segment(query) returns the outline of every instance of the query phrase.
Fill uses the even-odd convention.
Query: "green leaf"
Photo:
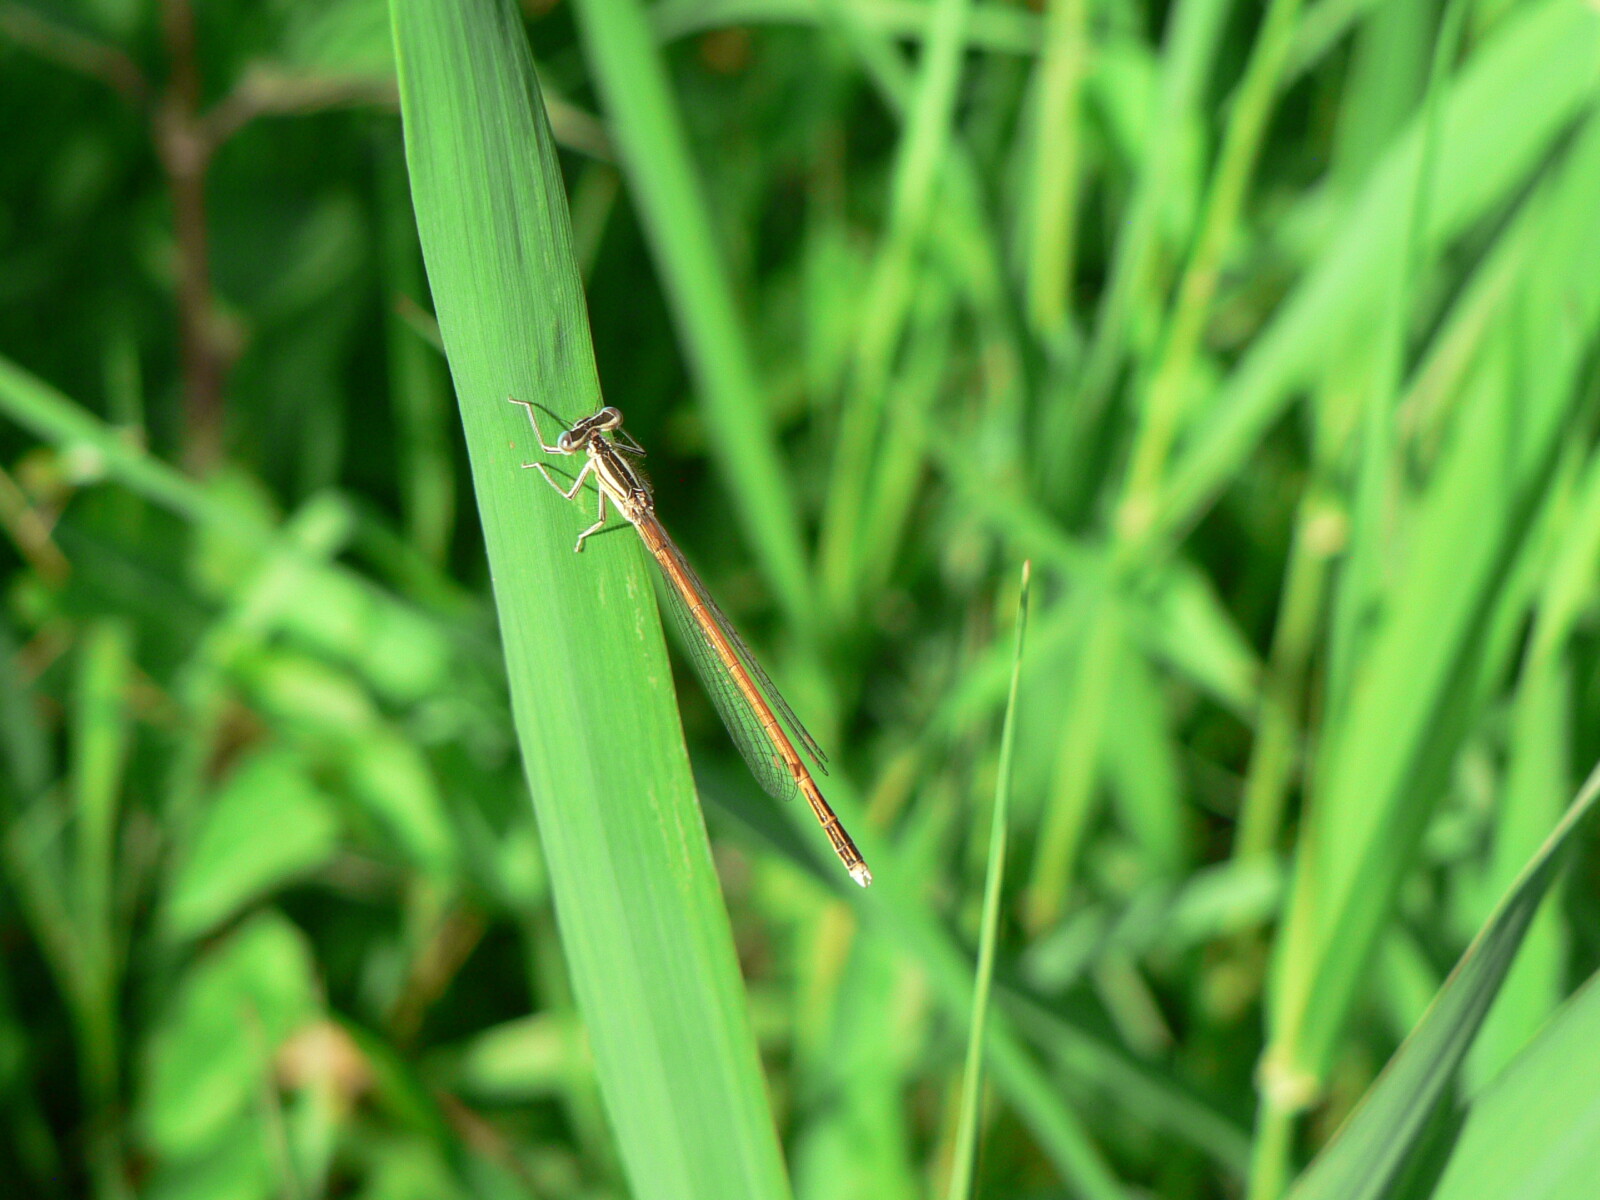
[[[419,868],[435,877],[447,875],[458,861],[459,849],[438,785],[422,751],[395,732],[381,726],[351,741],[344,749],[341,765],[345,785],[359,802],[374,814]]]
[[[744,1005],[734,950],[689,773],[647,562],[631,536],[602,537],[580,557],[572,553],[573,536],[591,520],[520,465],[538,454],[526,412],[506,397],[538,402],[572,420],[601,406],[561,179],[517,8],[506,0],[396,0],[392,5],[408,166],[425,262],[465,430],[504,642],[516,724],[543,841],[568,967],[595,1056],[597,1077],[634,1195],[642,1197],[783,1197],[788,1190]]]
[[[592,1069],[574,1023],[548,1014],[535,1014],[483,1030],[463,1046],[450,1074],[458,1088],[471,1095],[500,1103],[557,1094],[565,1080],[577,1072]]]

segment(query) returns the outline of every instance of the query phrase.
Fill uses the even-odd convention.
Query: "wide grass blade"
[[[1595,1101],[1595,1072],[1576,1065],[1593,1062],[1595,1047],[1600,1044],[1600,976],[1594,976],[1553,1018],[1536,1040],[1473,1102],[1432,1200],[1498,1200],[1510,1196],[1538,1196],[1546,1200],[1586,1200],[1593,1195],[1600,1176],[1600,1105]]]
[[[1600,797],[1600,771],[1598,767],[1583,785],[1568,812],[1475,939],[1425,1015],[1344,1129],[1303,1175],[1289,1194],[1289,1200],[1377,1200],[1404,1169],[1439,1099],[1468,1050],[1515,957],[1527,929],[1557,871],[1563,852]],[[1593,1072],[1578,1072],[1587,1078],[1592,1093]]]
[[[408,163],[425,261],[462,416],[505,646],[514,711],[574,989],[594,1050],[596,1071],[633,1194],[642,1197],[782,1197],[788,1192],[745,1011],[741,984],[684,749],[647,565],[631,537],[604,537],[579,558],[571,551],[573,534],[590,520],[519,465],[538,454],[525,412],[505,399],[535,400],[572,419],[600,407],[599,391],[559,170],[518,12],[510,1],[398,0],[392,5]]]

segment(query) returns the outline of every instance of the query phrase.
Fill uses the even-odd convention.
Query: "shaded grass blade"
[[[695,1200],[713,1196],[782,1197],[788,1192],[744,1006],[735,956],[689,774],[647,563],[632,538],[605,538],[577,558],[570,538],[587,518],[518,466],[536,453],[524,411],[506,402],[507,394],[538,401],[571,419],[600,407],[599,390],[559,169],[517,8],[501,1],[396,0],[392,6],[408,164],[425,262],[461,411],[504,641],[514,712],[575,993],[594,1049],[596,1072],[634,1195]]]

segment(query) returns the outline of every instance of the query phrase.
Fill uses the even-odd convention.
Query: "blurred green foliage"
[[[793,1194],[818,1200],[944,1194],[964,1154],[962,1088],[1021,558],[1034,560],[1033,615],[1020,683],[973,1194],[993,1196],[1592,1196],[1600,870],[1581,824],[1544,846],[1600,748],[1600,355],[1600,12],[1584,0],[1041,0],[528,0],[519,8],[554,130],[602,391],[648,448],[663,516],[838,764],[826,787],[857,827],[879,883],[849,897],[814,830],[763,800],[692,687],[680,695],[730,922],[690,940],[736,948],[746,991],[713,1016],[759,1049],[766,1098],[737,1110],[781,1139]],[[535,825],[518,749],[475,490],[418,241],[385,0],[0,0],[0,1028],[0,1170],[16,1195],[187,1198],[653,1195],[634,1164],[697,1142],[618,1118],[615,1044],[590,1051],[611,1000],[573,987],[572,890]],[[585,520],[503,471],[562,553]],[[616,624],[594,623],[599,654],[636,664]],[[649,979],[629,1004],[678,999]],[[585,669],[577,639],[549,672]],[[1378,1068],[1418,1030],[1376,1094]]]

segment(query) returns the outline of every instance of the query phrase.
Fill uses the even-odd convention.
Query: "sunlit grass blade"
[[[1374,614],[1382,604],[1384,564],[1395,554],[1389,530],[1393,492],[1404,470],[1396,413],[1396,398],[1402,384],[1414,315],[1412,299],[1424,263],[1431,259],[1429,230],[1435,165],[1439,147],[1441,98],[1447,73],[1456,56],[1465,7],[1459,2],[1448,5],[1439,29],[1422,101],[1414,179],[1403,202],[1409,216],[1399,251],[1388,268],[1393,284],[1375,337],[1368,370],[1357,367],[1362,408],[1355,451],[1357,461],[1349,506],[1352,528],[1333,599],[1326,708],[1335,714],[1343,710],[1347,686]]]
[[[1289,1200],[1378,1200],[1404,1168],[1439,1099],[1466,1054],[1522,942],[1523,937],[1560,864],[1564,850],[1591,813],[1600,794],[1599,767],[1588,778],[1562,820],[1465,953],[1421,1023],[1408,1038],[1345,1127],[1300,1178],[1289,1195]]]
[[[520,19],[510,0],[461,5],[451,0],[395,0],[392,9],[412,193],[430,284],[463,421],[501,623],[516,722],[574,989],[594,1051],[596,1073],[634,1194],[695,1200],[710,1196],[783,1197],[788,1189],[744,1007],[742,987],[684,751],[649,572],[635,539],[601,538],[579,558],[571,552],[573,533],[590,520],[519,465],[537,456],[526,413],[506,396],[539,402],[572,419],[601,406],[583,296],[572,249],[563,187]]]
[[[1081,146],[1077,143],[1085,127],[1079,111],[1087,62],[1087,4],[1082,0],[1054,0],[1046,8],[1044,49],[1035,73],[1033,152],[1022,223],[1028,231],[1028,251],[1024,256],[1028,315],[1036,336],[1046,345],[1060,341],[1069,314],[1074,270]]]
[[[1047,465],[1052,475],[1070,458],[1069,434],[1073,426],[1096,414],[1108,395],[1118,368],[1130,352],[1128,332],[1131,318],[1139,307],[1155,308],[1163,289],[1153,269],[1159,247],[1160,213],[1183,190],[1179,171],[1185,139],[1196,136],[1201,101],[1229,7],[1225,0],[1198,0],[1172,9],[1163,41],[1158,88],[1159,105],[1139,178],[1112,259],[1109,278],[1101,294],[1083,371],[1081,405],[1056,405],[1047,412],[1051,423],[1046,429]]]
[[[1513,702],[1510,758],[1494,830],[1493,851],[1487,874],[1484,901],[1489,901],[1518,877],[1522,865],[1538,848],[1547,830],[1557,822],[1570,787],[1572,674],[1565,661],[1558,665],[1534,660],[1525,665]],[[1558,903],[1548,903],[1540,911],[1526,935],[1518,958],[1476,1040],[1464,1074],[1469,1086],[1477,1086],[1497,1075],[1557,1007],[1566,989],[1568,946],[1566,917]]]
[[[1122,617],[1113,596],[1103,590],[1085,595],[1081,634],[1074,649],[1070,688],[1064,691],[1059,750],[1048,803],[1039,826],[1025,912],[1026,926],[1036,934],[1057,921],[1070,893],[1078,853],[1091,820],[1103,756],[1101,752],[1115,667],[1122,654]]]
[[[972,1194],[983,1092],[983,1060],[984,1036],[998,937],[1001,888],[1003,881],[1018,689],[1025,643],[1031,564],[1023,564],[1016,620],[1012,675],[1003,724],[991,822],[977,966],[954,1156],[947,1194],[951,1200],[963,1200]]]

